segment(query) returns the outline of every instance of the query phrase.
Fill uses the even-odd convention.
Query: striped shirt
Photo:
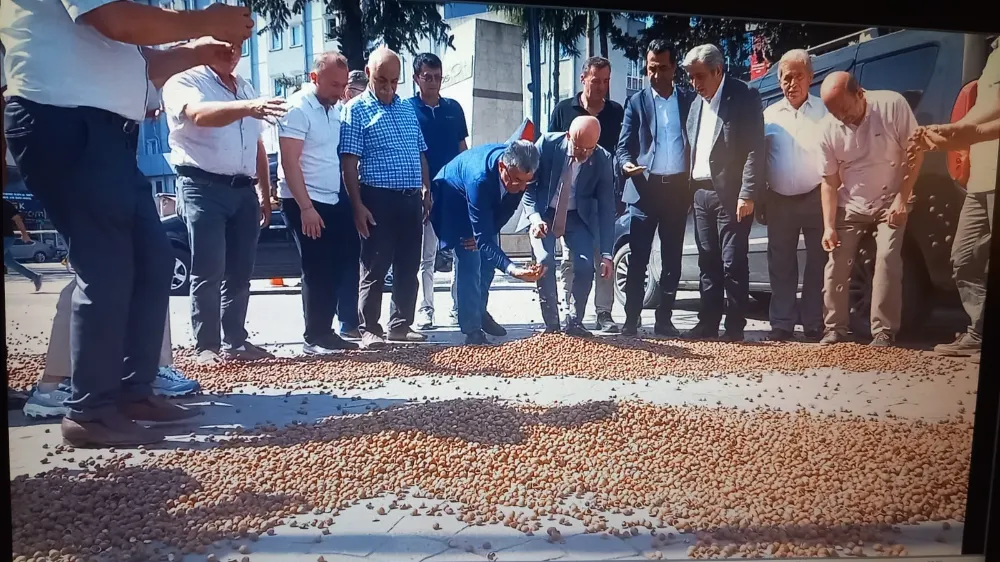
[[[395,96],[392,103],[388,105],[381,103],[369,89],[351,100],[343,108],[339,154],[350,154],[359,157],[360,184],[389,189],[412,189],[422,187],[421,154],[428,149],[421,131],[414,107]]]

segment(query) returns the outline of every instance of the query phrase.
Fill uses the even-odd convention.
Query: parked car
[[[948,122],[962,86],[976,79],[984,66],[988,52],[987,38],[978,35],[906,30],[880,36],[872,29],[810,50],[813,54],[814,77],[811,92],[818,96],[822,80],[833,71],[849,71],[857,77],[862,87],[871,90],[886,89],[900,92],[907,98],[920,125]],[[951,242],[965,195],[965,189],[949,175],[945,154],[928,153],[915,186],[916,204],[909,217],[904,240],[903,321],[904,330],[918,329],[936,304],[958,302],[950,261]],[[874,240],[870,237],[860,245],[850,284],[851,329],[858,335],[868,335],[874,264],[863,255],[874,255]],[[750,296],[765,302],[770,298],[770,286],[767,265],[767,228],[755,221],[749,237]],[[624,305],[624,286],[630,254],[628,214],[617,220],[614,262],[616,300]],[[698,290],[699,272],[692,217],[689,213],[685,239],[680,286],[682,290]],[[651,308],[657,306],[660,262],[658,241],[654,243],[648,271],[644,307]],[[769,73],[750,84],[759,90],[765,107],[780,100],[782,96],[775,67]],[[804,242],[799,238],[799,269],[804,270]]]
[[[28,242],[16,238],[10,248],[11,255],[18,261],[33,261],[36,263],[43,263],[53,260],[58,256],[58,252],[52,245],[35,240]]]

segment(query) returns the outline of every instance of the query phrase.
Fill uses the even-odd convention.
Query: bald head
[[[601,132],[601,127],[599,122],[596,117],[590,116],[579,116],[571,122],[568,133],[572,146],[574,158],[580,161],[585,161],[593,152],[597,145]]]
[[[371,53],[365,71],[368,78],[369,88],[383,104],[391,104],[394,100],[397,86],[399,82],[401,70],[401,64],[399,56],[391,50],[385,47],[380,47]]]
[[[347,82],[348,72],[348,63],[346,57],[336,51],[328,51],[317,56],[309,76],[316,89],[315,93],[320,102],[327,106],[334,104],[342,97]]]
[[[858,125],[863,118],[867,107],[863,91],[852,74],[842,71],[836,71],[827,76],[822,83],[820,95],[829,112],[842,122],[849,125]]]

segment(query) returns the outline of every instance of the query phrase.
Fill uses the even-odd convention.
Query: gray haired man
[[[459,326],[468,344],[488,344],[482,325],[487,306],[489,289],[496,269],[527,283],[537,281],[542,273],[540,268],[522,268],[513,264],[499,246],[499,232],[518,208],[527,185],[532,182],[540,161],[539,151],[533,143],[525,140],[519,140],[506,144],[488,144],[464,151],[443,167],[432,182],[432,196],[434,200],[430,220],[443,247],[455,249],[456,285]]]
[[[771,340],[786,341],[792,338],[795,325],[801,322],[807,339],[818,340],[823,336],[823,276],[826,254],[822,247],[823,222],[820,195],[821,172],[823,160],[820,144],[823,129],[822,123],[827,111],[821,99],[808,92],[814,74],[810,56],[805,50],[797,49],[786,52],[778,62],[778,80],[785,98],[764,110],[765,136],[767,144],[767,189],[758,213],[768,226],[768,266],[772,295],[770,305]],[[798,261],[798,241],[801,233],[807,250],[801,302],[797,302],[799,272]]]

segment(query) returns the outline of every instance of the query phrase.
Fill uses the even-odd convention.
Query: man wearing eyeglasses
[[[441,97],[440,92],[443,80],[442,61],[430,52],[417,55],[413,63],[413,79],[420,92],[407,100],[414,106],[427,147],[426,156],[430,178],[434,178],[444,165],[468,148],[466,141],[468,130],[464,110],[457,100]],[[440,242],[429,222],[424,224],[420,265],[418,274],[419,298],[416,321],[417,329],[426,330],[434,328],[434,303],[433,286],[436,256]],[[507,332],[487,313],[482,320],[485,333],[499,337]]]
[[[529,185],[524,195],[524,204],[529,214],[532,251],[546,272],[538,282],[540,304],[546,333],[555,333],[561,331],[554,268],[555,241],[561,237],[572,255],[574,275],[572,288],[573,306],[566,319],[566,335],[589,337],[593,335],[582,324],[594,278],[595,266],[593,262],[595,249],[599,249],[601,258],[600,275],[606,279],[612,272],[611,256],[615,215],[613,167],[610,154],[598,144],[601,132],[600,122],[594,116],[579,116],[571,122],[568,133],[547,133],[537,143],[541,156],[536,184]]]

